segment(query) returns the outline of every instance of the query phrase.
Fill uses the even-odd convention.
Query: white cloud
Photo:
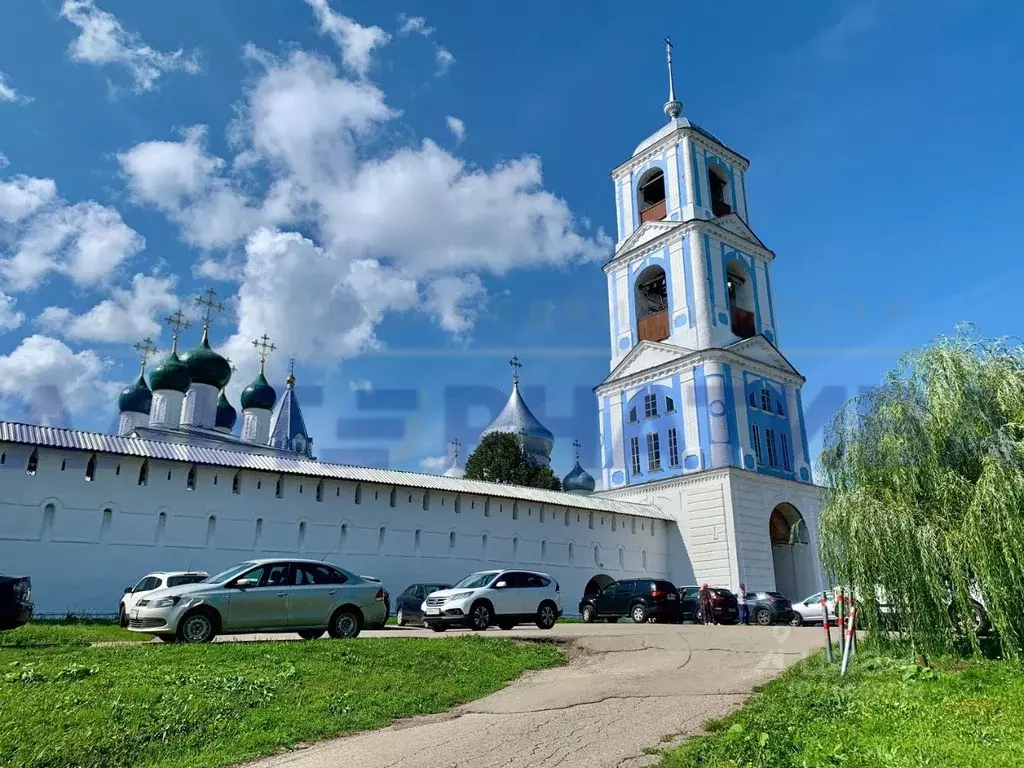
[[[373,384],[368,380],[353,380],[348,382],[351,392],[373,392],[374,390]]]
[[[19,92],[7,82],[7,76],[4,72],[0,72],[0,102],[17,103],[25,104],[32,100]]]
[[[135,341],[146,336],[158,336],[162,328],[155,316],[164,312],[169,312],[179,306],[181,302],[173,293],[177,280],[175,276],[159,277],[135,274],[129,289],[114,288],[111,296],[81,315],[75,315],[66,308],[51,306],[43,310],[37,322],[43,330],[73,339],[113,343],[123,343]]]
[[[181,71],[191,74],[198,74],[201,70],[198,54],[180,49],[169,52],[155,50],[145,43],[138,34],[125,30],[118,19],[112,14],[97,8],[93,0],[64,0],[59,15],[79,28],[80,34],[70,45],[69,52],[72,59],[79,62],[97,65],[117,64],[126,68],[132,78],[137,92],[151,91],[161,76],[171,71]]]
[[[391,37],[382,29],[375,26],[365,27],[342,15],[331,10],[328,0],[305,0],[313,10],[319,23],[321,33],[330,35],[334,39],[340,50],[344,64],[361,76],[365,76],[370,66],[374,48],[387,44]]]
[[[424,17],[410,17],[403,14],[399,14],[398,18],[400,25],[399,34],[406,35],[414,33],[419,34],[425,37],[430,37],[436,30],[432,27],[428,26]]]
[[[425,457],[420,460],[420,471],[430,474],[439,474],[444,472],[448,467],[452,460],[446,455],[434,456]]]
[[[24,321],[24,313],[16,310],[16,299],[1,292],[0,293],[0,332],[9,331],[19,327]]]
[[[454,334],[464,333],[473,327],[481,306],[485,303],[487,297],[486,290],[480,278],[473,273],[463,277],[443,276],[432,280],[426,287],[424,304],[427,311],[433,315],[442,329]]]
[[[0,182],[0,222],[11,224],[17,223],[57,198],[57,187],[53,180],[30,177],[19,175],[6,182]]]
[[[27,419],[34,423],[51,424],[60,422],[65,411],[78,412],[109,403],[116,394],[118,385],[101,378],[107,364],[92,350],[74,351],[57,339],[40,335],[32,335],[22,340],[21,344],[8,355],[0,355],[0,397],[24,404],[31,413]]]
[[[447,73],[455,62],[455,57],[448,49],[442,46],[438,46],[435,52],[437,67],[436,75],[441,76]]]
[[[466,130],[464,121],[454,116],[446,116],[446,125],[456,139],[459,144],[464,140],[466,134]]]
[[[7,167],[10,163],[9,159],[4,153],[0,152],[0,169]]]

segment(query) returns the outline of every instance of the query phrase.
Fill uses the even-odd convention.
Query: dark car
[[[734,624],[738,619],[738,601],[736,595],[726,588],[709,588],[711,598],[714,617],[718,624]],[[697,623],[703,623],[700,609],[699,596],[700,587],[694,585],[680,588],[682,620],[691,620]]]
[[[579,612],[584,622],[588,623],[601,619],[613,622],[624,616],[630,616],[635,623],[644,623],[650,619],[669,622],[680,622],[680,602],[677,588],[671,582],[651,579],[631,579],[611,583],[599,593],[584,596],[579,605]]]
[[[423,618],[421,606],[424,600],[433,593],[442,590],[450,589],[452,585],[443,583],[418,583],[410,585],[396,600],[396,621],[398,625],[403,626],[410,623],[423,623]]]
[[[31,618],[34,606],[31,597],[31,580],[27,577],[11,577],[0,574],[0,630],[10,630],[26,624]]]
[[[791,600],[779,592],[760,591],[762,592],[747,592],[744,597],[751,621],[759,625],[765,626],[788,623],[792,620],[794,611]]]

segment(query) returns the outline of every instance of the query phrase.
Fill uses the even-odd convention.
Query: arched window
[[[541,505],[539,514],[540,520],[541,523],[545,522],[546,515],[546,511],[543,505]]]
[[[570,512],[567,508],[564,513],[564,525],[569,527],[570,523]]]
[[[419,552],[420,548],[421,540],[421,530],[416,528],[414,535],[414,552]]]
[[[454,510],[455,514],[461,514],[461,497],[458,495],[456,495],[454,503]]]
[[[279,477],[276,482],[275,490],[275,494],[276,498],[283,498],[283,478]]]
[[[392,508],[396,507],[397,503],[397,488],[393,487],[390,493],[389,504]]]
[[[721,165],[711,163],[708,167],[708,180],[712,211],[715,217],[725,216],[732,212],[728,173]]]
[[[206,538],[206,547],[212,547],[215,539],[216,523],[216,515],[209,515]]]
[[[449,547],[450,553],[454,550],[456,542],[456,534],[453,530],[449,535]]]
[[[613,532],[616,531],[617,527],[616,517],[613,515],[611,519],[611,529]]]
[[[487,534],[482,534],[481,539],[481,553],[482,555],[486,554],[486,551],[488,538]]]
[[[512,510],[512,519],[517,520],[519,516],[518,502],[514,500]]]
[[[730,313],[731,329],[733,333],[741,338],[752,338],[756,333],[753,287],[749,273],[744,265],[738,260],[731,260],[727,266],[726,274]]]
[[[148,459],[145,459],[140,468],[137,484],[140,486],[145,486],[148,484],[149,466]]]
[[[298,526],[298,544],[297,549],[299,552],[303,552],[305,548],[306,528],[306,521],[301,521]]]
[[[648,555],[646,550],[642,550],[642,567],[644,571],[648,571]]]
[[[669,337],[667,281],[664,269],[656,264],[645,268],[636,279],[634,293],[638,340],[661,341]]]
[[[601,567],[600,558],[600,545],[595,545],[593,549],[594,558],[594,562],[596,566]]]
[[[618,560],[620,569],[624,569],[624,549],[620,547],[618,550]]]
[[[657,221],[665,218],[667,213],[666,206],[666,192],[664,175],[661,169],[653,168],[646,172],[640,179],[637,190],[637,204],[640,222]]]
[[[213,484],[214,486],[218,485],[218,481],[219,475],[215,474],[213,480]]]
[[[100,533],[100,541],[104,542],[107,538],[112,522],[112,510],[109,508],[105,508],[102,513],[102,517]]]
[[[354,503],[357,505],[361,504],[362,492],[361,484],[357,484],[354,493]]]
[[[196,469],[195,465],[190,467],[187,477],[187,490],[194,491],[196,487]]]
[[[232,493],[235,495],[240,495],[240,473],[236,473],[233,477],[232,484]]]
[[[115,471],[115,476],[119,476],[120,474],[120,470],[121,466],[119,462],[116,466]],[[62,459],[62,472],[64,469],[64,462]]]
[[[379,528],[378,537],[378,552],[382,551],[384,545],[386,532],[386,528],[382,526]]]
[[[491,502],[490,498],[486,498],[484,502],[484,517],[490,517],[490,512]]]
[[[324,482],[322,479],[317,483],[315,498],[317,502],[322,502],[323,498],[324,486]]]
[[[589,529],[593,529],[594,527],[594,514],[595,513],[591,512],[588,515],[588,525]]]
[[[343,553],[346,545],[348,534],[348,524],[342,524],[340,528],[339,543],[338,547],[339,553]]]
[[[541,546],[541,557],[542,561],[546,561],[547,551],[547,541],[542,539]]]
[[[429,510],[430,502],[430,495],[429,491],[424,491],[423,496],[423,502],[422,507],[424,511]]]
[[[155,536],[155,543],[159,545],[162,541],[166,527],[167,521],[167,516],[166,512],[160,512],[158,516],[158,521]]]
[[[255,522],[254,544],[253,547],[254,550],[259,551],[259,547],[262,534],[263,524],[263,518],[257,518]]]
[[[568,545],[568,559],[570,564],[574,562],[574,544],[570,542]]]
[[[97,464],[97,458],[94,453],[90,458],[86,466],[85,479],[87,482],[91,482],[95,479]]]
[[[512,542],[512,557],[514,561],[517,558],[518,554],[519,537],[514,535]]]

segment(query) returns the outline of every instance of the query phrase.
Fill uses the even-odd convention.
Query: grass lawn
[[[938,661],[928,670],[906,660],[889,659],[862,649],[845,679],[819,655],[795,666],[778,679],[762,687],[745,707],[726,719],[709,723],[711,734],[695,737],[665,756],[662,768],[703,768],[841,766],[908,768],[959,766],[982,768],[1024,765],[1024,664],[1001,661]]]
[[[47,646],[85,646],[92,643],[113,641],[126,642],[145,642],[153,640],[153,636],[129,631],[121,628],[114,620],[104,620],[73,619],[69,620],[34,621],[14,630],[0,632],[0,648],[25,648]]]
[[[468,636],[432,639],[406,638],[267,643],[230,643],[186,646],[152,644],[106,648],[62,647],[0,647],[0,764],[6,768],[107,767],[118,766],[183,768],[225,766],[259,757],[298,743],[344,733],[381,727],[398,717],[439,712],[494,691],[524,671],[562,664],[562,652],[554,645],[517,644],[509,640]]]

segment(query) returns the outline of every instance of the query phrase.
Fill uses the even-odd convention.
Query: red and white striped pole
[[[831,640],[830,621],[827,603],[826,593],[822,592],[820,603],[822,611],[822,624],[825,635],[825,644],[827,660],[830,665],[834,660]]]
[[[844,649],[841,668],[841,675],[845,675],[849,664],[855,630],[856,608],[851,604],[846,632]]]

